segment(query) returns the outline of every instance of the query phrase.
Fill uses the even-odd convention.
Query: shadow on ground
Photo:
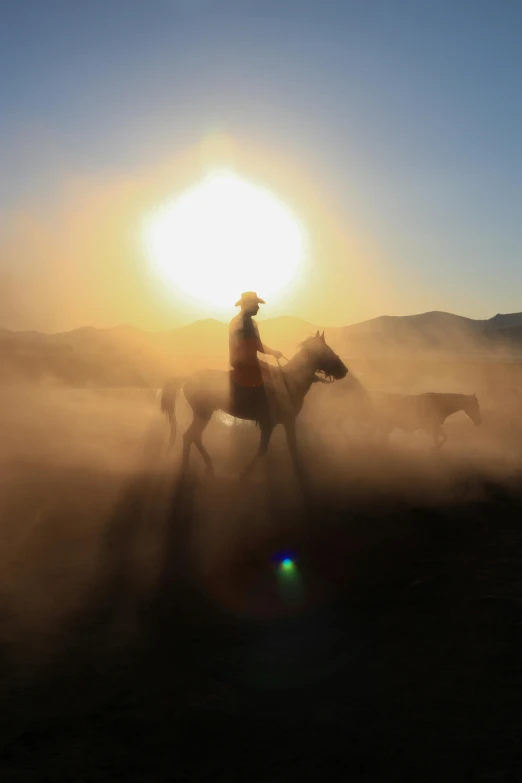
[[[1,496],[3,519],[1,611],[1,780],[156,781],[316,781],[340,774],[352,780],[507,780],[518,767],[522,712],[521,703],[522,499],[517,472],[501,475],[452,451],[445,455],[362,449],[346,455],[304,446],[316,500],[312,509],[300,500],[283,442],[276,438],[268,460],[248,485],[238,484],[231,470],[213,479],[203,476],[196,461],[192,473],[180,481],[176,458],[165,457],[160,436],[152,429],[134,465],[61,464],[26,454],[13,464]],[[290,549],[296,568],[283,571],[273,556]]]

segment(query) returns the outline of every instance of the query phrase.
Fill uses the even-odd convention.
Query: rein
[[[293,401],[291,393],[282,367],[281,366],[279,358],[276,359],[278,365],[281,372],[281,376],[283,380],[286,389],[290,402],[293,407]],[[283,355],[283,357],[287,362],[289,361],[287,357]]]
[[[319,382],[325,384],[330,384],[335,380],[332,374],[328,374],[326,371],[320,370],[315,372],[313,382],[315,383]],[[285,387],[291,403],[293,406],[293,401],[291,393],[282,367],[279,359],[276,359],[278,365],[281,372],[281,376],[283,380]],[[287,357],[283,355],[283,359],[287,362],[290,360]]]

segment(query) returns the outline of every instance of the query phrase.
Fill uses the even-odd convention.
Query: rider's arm
[[[274,357],[279,358],[281,357],[281,352],[270,348],[259,341],[257,350],[267,355],[270,355]]]
[[[275,358],[279,358],[282,356],[281,352],[275,350],[262,343],[260,338],[259,331],[256,324],[254,325],[256,337],[256,345],[257,351],[263,353],[267,355],[274,356]]]

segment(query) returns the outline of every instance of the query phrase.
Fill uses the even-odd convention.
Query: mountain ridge
[[[342,326],[334,326],[316,325],[298,317],[284,315],[266,319],[257,319],[260,326],[283,324],[299,325],[311,330],[321,329],[328,333],[342,330],[348,334],[382,332],[385,325],[389,327],[422,324],[430,321],[436,324],[450,323],[466,325],[478,330],[500,330],[522,326],[522,312],[503,314],[499,313],[488,319],[474,319],[445,311],[428,311],[423,313],[400,315],[390,315],[384,314],[371,319]],[[24,339],[35,339],[48,338],[54,342],[92,335],[145,335],[151,338],[186,333],[193,329],[202,329],[216,325],[218,329],[227,326],[227,322],[212,318],[206,318],[169,329],[150,331],[128,324],[120,324],[110,327],[98,327],[87,325],[70,330],[50,333],[34,330],[18,331],[0,327],[0,338],[7,335],[14,336]]]
[[[0,329],[0,378],[29,380],[34,383],[51,378],[70,385],[138,385],[158,387],[169,374],[183,374],[208,367],[226,369],[228,365],[228,323],[209,317],[169,330],[149,332],[127,324],[103,328],[87,326],[64,332],[49,334],[34,331],[18,332]],[[329,345],[347,361],[362,360],[383,361],[392,357],[409,359],[413,356],[482,357],[522,357],[522,313],[498,314],[489,319],[479,320],[440,311],[433,311],[406,316],[383,316],[343,327],[325,327],[325,335]],[[258,320],[263,343],[282,352],[287,356],[293,355],[301,342],[322,327],[290,315]]]

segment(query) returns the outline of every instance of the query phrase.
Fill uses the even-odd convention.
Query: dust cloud
[[[327,536],[330,522],[344,526],[340,537],[352,535],[351,527],[363,519],[368,537],[389,535],[389,524],[399,524],[404,510],[427,510],[471,506],[486,500],[493,484],[514,492],[522,464],[522,433],[517,365],[431,361],[429,373],[425,363],[389,357],[386,362],[352,361],[345,380],[312,386],[299,419],[299,442],[317,504],[313,511],[304,507],[295,478],[282,427],[275,430],[268,456],[247,484],[236,479],[245,463],[256,451],[259,433],[255,425],[216,414],[203,437],[216,465],[216,478],[206,477],[198,453],[191,454],[192,499],[176,495],[180,468],[181,435],[190,420],[188,407],[181,394],[177,403],[178,439],[172,454],[167,451],[168,427],[159,410],[159,390],[80,390],[58,386],[10,386],[1,390],[0,516],[2,520],[0,602],[4,646],[16,659],[23,648],[26,660],[43,661],[60,647],[68,624],[119,570],[130,614],[153,598],[170,569],[190,575],[210,601],[239,616],[272,616],[281,611],[270,577],[270,558],[276,551],[306,546],[306,536]],[[414,394],[426,391],[477,393],[483,421],[478,427],[460,411],[445,423],[448,440],[443,449],[434,452],[429,433],[393,431],[386,441],[375,437],[372,418],[383,394]],[[169,535],[177,539],[171,568],[165,561]],[[176,526],[188,528],[181,544]],[[331,593],[332,585],[324,584],[317,590]]]
[[[24,767],[28,731],[41,770],[76,772],[80,758],[86,779],[95,779],[108,764],[126,770],[151,753],[157,769],[170,764],[174,715],[198,729],[213,765],[223,765],[241,741],[248,764],[260,756],[247,714],[261,721],[272,764],[291,747],[305,765],[307,721],[353,725],[360,757],[370,766],[375,741],[390,761],[399,747],[418,747],[417,767],[423,768],[427,752],[415,714],[442,716],[450,731],[452,716],[465,713],[472,728],[464,735],[454,728],[458,752],[468,764],[477,732],[488,736],[485,705],[502,702],[506,716],[512,703],[481,676],[489,658],[507,652],[506,629],[489,602],[491,594],[505,603],[519,572],[518,539],[512,534],[521,509],[519,482],[522,448],[516,367],[454,364],[427,372],[424,363],[402,365],[391,357],[386,364],[346,360],[351,372],[343,381],[313,385],[299,418],[298,437],[314,501],[303,501],[281,427],[276,428],[267,457],[245,483],[237,476],[256,450],[260,433],[255,425],[215,414],[203,438],[217,469],[208,477],[198,453],[192,453],[189,474],[180,480],[181,435],[191,419],[182,393],[177,402],[178,440],[168,452],[168,426],[160,411],[158,389],[70,389],[58,384],[5,386],[0,393],[0,618],[1,692],[5,705],[17,703],[2,731],[12,749],[12,770]],[[428,434],[395,432],[386,441],[374,437],[371,408],[380,394],[430,391],[477,393],[483,417],[480,427],[458,412],[446,424],[448,443],[435,452]],[[178,760],[188,776],[204,762],[181,750]],[[321,752],[340,752],[334,734],[325,733]],[[291,575],[281,572],[281,552],[295,562]],[[141,726],[130,748],[126,725]],[[377,706],[379,711],[370,722],[361,719]],[[54,725],[50,740],[40,727]],[[483,709],[472,708],[479,696]]]

